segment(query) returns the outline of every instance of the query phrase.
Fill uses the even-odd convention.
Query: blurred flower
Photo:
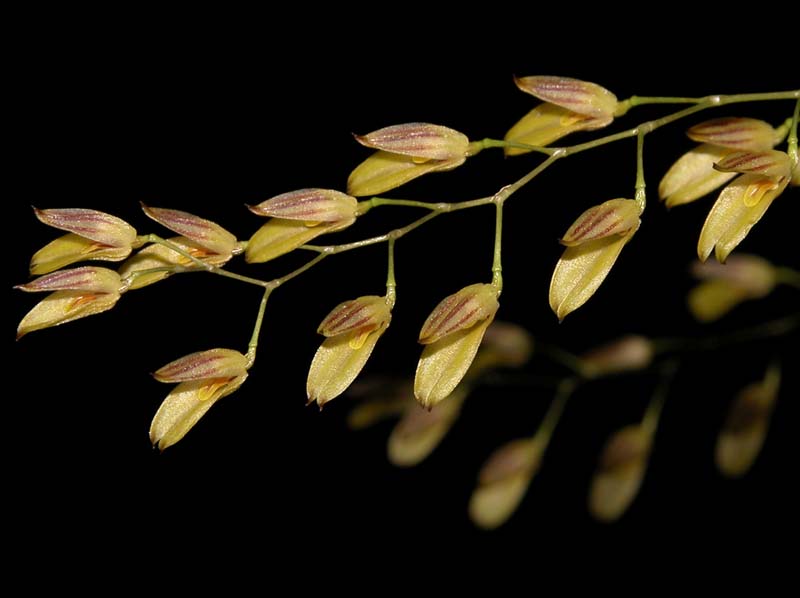
[[[410,123],[387,127],[365,135],[355,137],[358,142],[368,147],[379,150],[355,168],[348,177],[348,193],[357,196],[366,196],[375,195],[398,187],[429,172],[445,171],[453,169],[465,162],[469,149],[469,139],[458,131],[442,126],[425,123]]]
[[[689,292],[688,303],[690,311],[696,319],[702,322],[711,322],[725,315],[737,305],[747,300],[765,298],[773,289],[777,283],[777,273],[775,267],[765,259],[755,255],[739,254],[730,257],[725,264],[714,262],[695,262],[691,269],[693,275],[702,281]]]
[[[42,210],[34,208],[35,214],[40,221],[55,228],[68,231],[70,233],[56,239],[35,253],[31,260],[30,271],[33,275],[47,274],[75,262],[93,260],[120,261],[129,255],[136,241],[137,237],[135,229],[121,219],[103,212],[87,209],[48,209]]]
[[[213,349],[191,354],[168,364],[154,373],[154,377],[161,382],[178,384],[169,394],[159,408],[152,421],[150,429],[150,441],[162,451],[181,440],[185,435],[218,400],[232,393],[240,387],[248,376],[247,371],[249,365],[246,357],[237,351],[226,349]]]
[[[641,425],[629,425],[615,432],[608,440],[601,455],[599,463],[591,484],[588,504],[590,512],[596,519],[606,522],[614,521],[624,514],[637,495],[645,474],[652,445],[652,435]]]
[[[416,465],[429,456],[445,437],[460,414],[461,408],[469,389],[461,384],[454,390],[449,399],[430,410],[423,409],[413,398],[413,393],[409,392],[410,399],[400,420],[393,429],[388,439],[387,450],[389,461],[394,465],[400,467],[410,467]]]
[[[249,208],[255,214],[273,217],[253,235],[247,244],[245,256],[248,263],[258,263],[265,262],[287,253],[323,234],[344,229],[353,224],[357,216],[357,199],[334,190],[320,189],[303,189],[276,196],[271,199]]]
[[[309,403],[316,401],[320,408],[326,403],[344,392],[358,375],[366,363],[380,337],[390,324],[392,306],[387,297],[366,296],[339,304],[326,316],[317,331],[327,337],[317,351],[312,361],[307,380],[307,394]]]
[[[494,529],[506,522],[516,510],[524,497],[533,478],[540,466],[545,445],[536,437],[513,440],[495,450],[480,470],[478,484],[470,499],[469,506],[469,515],[474,524],[484,529]]]
[[[749,471],[763,447],[780,385],[780,367],[771,365],[763,380],[747,386],[739,393],[730,406],[726,420],[717,438],[715,455],[717,467],[727,477],[740,477]]]
[[[115,305],[124,289],[119,275],[112,270],[98,267],[81,267],[54,272],[42,276],[26,284],[14,287],[29,292],[54,291],[27,313],[18,326],[17,339],[32,331],[58,325],[109,310]]]
[[[465,375],[475,356],[485,332],[499,307],[497,289],[490,284],[475,284],[464,288],[440,302],[423,325],[420,335],[420,341],[425,347],[417,366],[414,391],[417,399],[423,406],[430,408],[448,396],[455,388]]]
[[[505,140],[516,143],[539,146],[545,146],[573,132],[585,130],[595,130],[609,125],[613,120],[618,103],[615,95],[599,85],[566,77],[533,76],[514,79],[518,88],[544,101],[521,119],[506,133]],[[505,148],[506,155],[517,155],[531,151],[521,148]]]
[[[788,177],[774,178],[756,174],[745,174],[738,177],[723,189],[708,215],[698,240],[698,256],[701,261],[705,261],[713,250],[718,261],[724,262],[736,246],[746,237],[750,230],[763,216],[773,201],[781,194],[788,184]]]
[[[654,356],[654,349],[652,341],[643,336],[635,335],[627,335],[593,349],[580,356],[583,376],[594,378],[625,372],[641,370],[649,366]]]
[[[632,237],[638,228],[641,208],[634,200],[618,199],[608,201],[585,212],[577,219],[564,236],[571,245],[567,247],[556,265],[551,281],[549,296],[550,306],[560,321],[568,314],[584,304],[596,291],[610,271],[622,249]]]

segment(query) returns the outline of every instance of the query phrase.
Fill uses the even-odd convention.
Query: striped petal
[[[248,206],[251,211],[258,215],[314,223],[325,222],[334,223],[352,220],[356,216],[357,200],[353,197],[335,190],[312,188],[289,192],[279,195],[253,206]]]
[[[567,109],[573,112],[597,118],[613,118],[618,104],[616,96],[608,90],[596,84],[572,78],[553,76],[529,76],[515,79],[515,83],[520,90],[536,97],[541,100]]]
[[[136,230],[124,221],[112,215],[95,210],[87,209],[34,209],[36,217],[43,223],[58,229],[64,230],[103,245],[111,247],[131,247],[136,239]]]
[[[762,151],[770,149],[775,145],[777,138],[775,129],[765,121],[751,118],[735,117],[722,117],[706,121],[692,127],[687,132],[688,138],[701,143],[708,143],[737,150]]]
[[[424,344],[429,344],[458,331],[469,328],[488,318],[492,318],[499,307],[497,299],[497,289],[491,285],[479,283],[467,286],[456,293],[445,298],[436,306],[425,322],[419,336],[419,343]]]
[[[172,231],[219,255],[231,256],[237,244],[236,237],[219,225],[213,222],[184,211],[170,209],[149,207],[142,204],[142,208],[146,215]]]
[[[319,326],[317,332],[327,337],[357,331],[363,334],[376,330],[391,319],[391,309],[385,297],[373,296],[366,296],[353,300],[344,302],[335,307],[326,317]]]
[[[638,227],[640,222],[639,217],[642,211],[640,206],[636,201],[627,199],[613,199],[588,209],[575,221],[560,240],[563,245],[574,246],[593,240],[619,235],[623,235],[632,229]]]
[[[122,285],[119,274],[109,269],[97,267],[82,267],[58,271],[40,277],[29,283],[13,287],[28,292],[55,291],[84,291],[88,293],[119,293]]]
[[[408,123],[383,128],[362,136],[356,135],[355,139],[364,146],[396,154],[400,154],[423,160],[457,160],[465,157],[469,146],[469,139],[461,133],[451,128],[427,123]]]
[[[234,350],[218,348],[189,354],[174,361],[157,370],[153,375],[159,382],[181,382],[213,378],[232,378],[245,372],[249,366],[246,357],[239,352]]]

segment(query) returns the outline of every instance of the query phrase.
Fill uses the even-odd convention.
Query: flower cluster
[[[531,336],[517,325],[495,321],[503,289],[502,236],[505,201],[557,160],[623,139],[636,138],[636,184],[586,207],[558,239],[564,250],[553,268],[548,303],[559,321],[582,306],[599,290],[626,246],[643,226],[647,201],[643,152],[645,136],[659,127],[719,104],[758,100],[760,94],[707,98],[649,98],[654,103],[695,103],[695,107],[575,146],[548,147],[569,134],[602,129],[649,99],[634,96],[625,101],[597,83],[557,76],[527,76],[514,79],[519,90],[542,101],[498,139],[471,140],[466,134],[441,124],[415,122],[387,126],[354,138],[357,143],[374,151],[350,172],[343,190],[312,187],[282,193],[246,207],[264,223],[242,241],[222,225],[190,212],[141,204],[145,216],[175,235],[141,234],[121,218],[92,209],[34,209],[42,223],[67,233],[36,252],[30,262],[31,281],[15,287],[21,291],[50,293],[21,318],[16,337],[111,310],[124,295],[185,272],[208,272],[259,287],[264,293],[247,351],[215,347],[183,356],[155,371],[155,380],[175,385],[156,412],[150,428],[151,444],[162,450],[180,441],[217,401],[241,388],[253,367],[267,301],[273,291],[329,255],[384,242],[389,246],[385,293],[363,295],[338,303],[316,328],[323,339],[311,362],[306,382],[306,400],[321,407],[348,391],[372,397],[351,412],[350,425],[358,429],[391,415],[400,417],[388,440],[389,460],[402,467],[419,463],[435,449],[458,419],[467,396],[494,370],[525,366],[535,349]],[[779,196],[800,182],[797,129],[800,91],[763,95],[763,99],[795,99],[794,115],[779,126],[748,117],[715,118],[689,126],[687,136],[698,145],[679,158],[661,179],[657,193],[668,209],[691,203],[723,186],[700,231],[692,274],[701,281],[687,295],[688,310],[701,323],[716,321],[744,302],[764,299],[782,284],[800,288],[800,273],[755,255],[732,254]],[[641,419],[614,432],[603,447],[589,492],[588,509],[600,521],[619,519],[636,497],[646,473],[665,396],[677,366],[675,342],[627,334],[579,355],[550,351],[552,360],[570,371],[551,385],[556,397],[533,435],[514,439],[497,448],[481,467],[469,505],[470,518],[481,528],[495,528],[511,518],[545,460],[551,438],[569,396],[598,379],[633,372],[657,374],[656,388]],[[421,325],[417,341],[422,347],[415,374],[376,398],[355,382],[391,324],[397,301],[394,265],[395,241],[440,214],[486,205],[495,209],[491,281],[469,284],[440,300]],[[377,197],[427,174],[452,170],[485,149],[500,147],[509,157],[534,152],[547,155],[529,173],[490,196],[451,203]],[[762,379],[746,387],[734,401],[716,444],[716,465],[727,476],[740,476],[752,466],[763,443],[780,386],[780,365],[777,359],[768,366]],[[324,235],[347,230],[378,205],[424,209],[425,216],[381,235],[338,245],[317,246],[309,243]],[[264,281],[225,268],[239,255],[250,265],[271,261],[298,250],[317,256],[282,277]],[[799,325],[795,320],[769,329],[772,335]]]

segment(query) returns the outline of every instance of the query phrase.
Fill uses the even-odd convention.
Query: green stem
[[[423,201],[396,199],[377,197],[372,198],[358,203],[357,213],[359,216],[364,214],[375,207],[384,206],[399,206],[412,207],[435,210],[437,204]]]
[[[637,164],[635,190],[635,200],[639,206],[640,210],[640,213],[643,212],[646,206],[646,186],[644,174],[643,157],[643,148],[645,133],[644,131],[639,131],[637,135]]]
[[[788,148],[787,153],[789,154],[792,165],[792,170],[798,167],[798,163],[799,159],[798,154],[798,120],[800,120],[800,98],[795,104],[791,127],[788,139]]]
[[[535,351],[540,354],[547,356],[548,358],[570,370],[579,377],[583,377],[585,368],[582,361],[579,357],[568,351],[557,346],[539,342],[535,344]]]
[[[698,338],[662,338],[653,340],[653,349],[656,354],[679,352],[714,350],[725,345],[732,345],[786,335],[800,326],[800,312],[785,317],[768,321],[758,325],[733,331],[728,334]]]
[[[578,385],[578,378],[568,378],[561,381],[556,390],[556,394],[549,407],[543,419],[533,437],[541,444],[542,450],[548,445],[554,431],[563,414],[566,405],[569,399],[573,394]]]
[[[163,246],[171,250],[188,259],[193,263],[204,270],[215,274],[257,286],[264,287],[268,284],[266,281],[234,273],[214,265],[201,260],[174,243],[154,234],[143,236],[146,242],[155,243]]]
[[[391,308],[394,306],[396,299],[396,285],[394,265],[394,253],[396,237],[390,237],[388,241],[388,262],[386,288],[386,299]]]
[[[663,408],[664,403],[669,391],[670,386],[678,367],[677,361],[668,361],[661,367],[660,378],[657,386],[644,414],[641,425],[651,439],[655,433]]]
[[[247,363],[247,369],[250,369],[253,365],[255,361],[256,353],[266,307],[268,299],[274,287],[267,287],[264,291],[259,307],[255,324],[248,346],[248,350],[246,355]]]
[[[306,271],[327,257],[332,252],[324,251],[312,259],[307,262],[307,263],[286,275],[272,280],[266,283],[266,286],[273,289],[278,287]]]
[[[488,138],[470,143],[469,155],[474,155],[483,149],[494,148],[511,148],[537,152],[549,155],[551,155],[557,150],[554,148],[545,147],[510,141]]]
[[[503,286],[502,271],[502,238],[503,210],[504,200],[498,199],[495,203],[496,211],[494,249],[493,253],[492,278],[492,286],[496,289],[498,298],[502,290]]]
[[[775,270],[776,282],[800,289],[800,272],[791,268],[785,267],[777,267]]]

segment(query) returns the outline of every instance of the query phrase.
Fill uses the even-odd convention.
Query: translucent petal
[[[607,126],[612,122],[613,118],[597,118],[577,113],[550,103],[542,103],[520,119],[505,135],[506,141],[536,146],[545,146],[571,133],[586,130],[593,130]],[[521,148],[506,148],[504,153],[508,156],[523,154],[532,151]]]
[[[41,301],[30,311],[26,314],[18,326],[17,335],[18,339],[30,332],[62,324],[85,317],[97,314],[111,309],[119,299],[120,293],[93,294],[82,291],[58,291],[50,295]]]
[[[761,219],[775,198],[784,190],[788,183],[788,177],[778,182],[755,174],[746,174],[739,177],[725,188],[720,194],[705,222],[698,241],[698,257],[704,262],[714,249],[718,261],[723,262],[735,247],[746,237],[753,225]]]
[[[35,275],[46,274],[77,262],[98,260],[111,261],[120,261],[126,258],[131,252],[130,246],[122,247],[112,247],[101,245],[94,241],[70,233],[54,240],[35,253],[30,262],[30,274]]]
[[[150,428],[150,439],[153,445],[163,450],[181,440],[219,399],[230,394],[240,387],[247,377],[247,372],[235,377],[222,384],[217,384],[212,394],[203,400],[199,398],[209,384],[209,380],[196,380],[182,383],[175,387],[164,400],[154,416]]]
[[[681,156],[670,168],[659,183],[659,196],[668,208],[692,202],[702,197],[721,186],[735,177],[735,173],[719,172],[713,168],[714,164],[729,154],[733,150],[708,144],[702,144]]]
[[[351,173],[348,179],[348,193],[355,196],[368,196],[377,195],[386,191],[397,188],[414,179],[432,172],[451,170],[464,163],[467,158],[463,157],[449,160],[430,160],[420,163],[416,161],[411,157],[382,151],[378,151],[369,157],[355,168]]]
[[[556,265],[550,285],[549,299],[551,308],[561,321],[568,314],[581,306],[595,293],[610,271],[623,248],[636,232],[638,227],[630,230],[626,235],[595,240],[573,247],[567,247]]]
[[[248,263],[260,263],[268,261],[285,254],[321,235],[339,230],[351,225],[356,218],[344,222],[322,223],[316,226],[309,226],[300,221],[272,218],[260,228],[256,232],[249,241],[246,249],[245,258]]]
[[[469,328],[453,333],[425,346],[417,366],[414,391],[417,399],[424,407],[431,408],[451,394],[467,372],[481,343],[484,334],[492,318],[488,318]]]
[[[312,361],[307,380],[307,394],[309,402],[317,402],[320,407],[345,391],[360,373],[370,356],[378,340],[388,326],[388,321],[382,327],[368,334],[361,344],[356,348],[350,345],[353,338],[361,337],[359,330],[327,338],[318,349]]]

